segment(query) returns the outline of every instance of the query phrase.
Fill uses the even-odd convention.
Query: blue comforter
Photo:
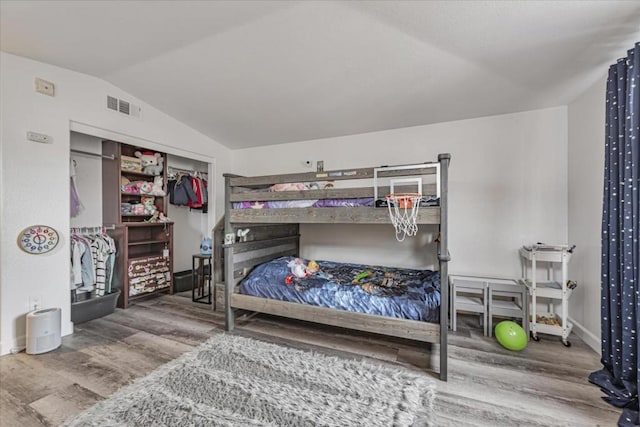
[[[414,270],[341,263],[318,261],[319,270],[305,279],[292,278],[290,268],[286,265],[296,258],[282,257],[257,266],[240,284],[240,293],[261,297],[384,316],[439,323],[440,290],[440,273],[427,270]],[[307,260],[302,261],[307,264]]]

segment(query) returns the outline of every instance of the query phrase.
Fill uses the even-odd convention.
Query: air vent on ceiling
[[[110,96],[107,96],[107,108],[111,110],[119,112],[125,115],[137,118],[141,118],[142,109],[137,105],[131,103],[127,101]]]

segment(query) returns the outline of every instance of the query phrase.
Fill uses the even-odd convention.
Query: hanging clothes
[[[195,197],[194,199],[189,201],[188,207],[197,209],[202,208],[203,197],[202,193],[202,184],[199,178],[194,176],[190,176],[190,181]]]
[[[85,229],[72,229],[71,240],[71,289],[78,292],[95,292],[95,296],[101,296],[111,292],[111,286],[114,268],[116,249],[115,241],[107,235],[105,230],[98,231],[101,227],[94,227],[89,231]]]
[[[200,176],[200,172],[195,171],[188,174],[181,172],[174,174],[172,179],[168,181],[169,202],[174,205],[179,206],[187,206],[191,209],[200,211],[203,213],[208,213],[208,198],[207,181]]]
[[[78,216],[80,212],[84,209],[84,207],[80,199],[76,183],[76,165],[75,160],[71,159],[70,164],[70,216],[74,217]]]
[[[192,185],[191,178],[189,175],[179,174],[175,181],[169,181],[168,187],[170,199],[170,203],[179,206],[186,206],[198,200]]]

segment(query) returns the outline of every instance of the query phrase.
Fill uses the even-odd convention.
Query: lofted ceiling
[[[303,1],[0,1],[0,48],[4,51],[93,75],[108,81],[232,149],[344,135],[485,116],[567,104],[605,74],[607,66],[626,53],[640,37],[640,1],[367,1],[355,2]]]

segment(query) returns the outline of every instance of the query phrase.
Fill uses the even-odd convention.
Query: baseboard
[[[595,335],[584,327],[584,326],[577,322],[572,318],[568,316],[568,320],[574,325],[573,332],[580,338],[599,355],[601,355],[601,340]]]
[[[6,342],[2,342],[0,349],[0,355],[4,356],[5,355],[20,352],[26,348],[26,338],[23,334],[23,336],[13,337],[11,341]]]
[[[12,337],[12,339],[5,342],[0,342],[0,356],[2,356],[19,352],[25,350],[26,346],[26,338],[25,334],[20,336]],[[62,337],[73,334],[74,328],[74,324],[71,322],[69,322],[64,324],[62,328],[61,335]]]

